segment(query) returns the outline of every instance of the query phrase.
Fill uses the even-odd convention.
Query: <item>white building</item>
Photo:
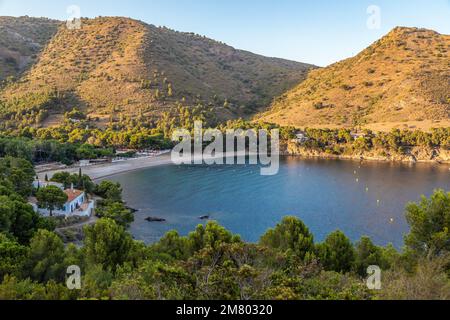
[[[91,163],[90,160],[80,160],[79,162],[79,166],[81,167],[85,167],[90,166]]]
[[[40,182],[35,185],[38,185],[42,188],[51,185],[59,187],[67,195],[68,199],[64,205],[62,209],[56,209],[51,213],[55,216],[64,216],[68,217],[73,216],[79,216],[86,217],[94,215],[95,201],[88,199],[86,193],[83,191],[72,188],[64,190],[63,184],[48,183],[44,183]],[[49,210],[42,208],[38,208],[38,202],[36,198],[30,198],[29,202],[33,207],[36,212],[44,216],[50,216]]]
[[[360,138],[365,138],[366,135],[363,133],[355,132],[351,132],[350,134],[353,139],[356,140]]]
[[[44,181],[36,180],[33,183],[33,188],[37,189],[44,188],[49,186],[53,186],[57,187],[62,190],[64,190],[64,185],[60,183]]]
[[[306,133],[304,132],[297,132],[296,135],[296,139],[294,139],[294,142],[301,144],[302,144],[308,141],[309,139]]]

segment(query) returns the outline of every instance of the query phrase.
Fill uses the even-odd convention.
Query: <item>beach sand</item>
[[[50,180],[54,174],[58,172],[68,172],[72,174],[78,174],[81,167],[82,173],[89,176],[93,181],[102,179],[119,174],[163,165],[170,165],[175,164],[172,160],[171,153],[167,153],[157,156],[131,159],[110,163],[101,164],[82,167],[76,166],[52,170],[43,170],[41,171],[37,170],[38,179],[44,180],[46,175]],[[193,156],[193,160],[196,159],[212,160],[216,159],[234,157],[242,157],[252,155],[258,157],[258,153],[239,152],[235,153],[231,152],[229,153],[219,153],[214,156]]]
[[[143,169],[158,166],[172,164],[170,154],[164,154],[164,155],[152,157],[146,157],[126,160],[110,163],[81,167],[83,174],[90,176],[92,180],[98,180],[122,173]],[[38,177],[43,180],[46,174],[50,180],[56,172],[68,172],[72,174],[78,174],[80,167],[77,166],[68,168],[38,172]]]

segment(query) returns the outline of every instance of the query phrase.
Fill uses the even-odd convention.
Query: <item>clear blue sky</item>
[[[75,0],[0,0],[0,15],[22,16],[20,15],[41,16],[62,19],[68,18],[66,10],[69,5],[79,5],[82,17],[109,16],[127,16],[157,25],[162,25],[181,31],[195,32],[226,43],[232,46],[268,56],[280,57],[323,66],[354,55],[398,25],[430,28],[442,33],[450,34],[450,0],[265,0]],[[368,29],[367,24],[368,17],[367,8],[371,5],[377,5],[381,10],[381,23],[379,29]]]

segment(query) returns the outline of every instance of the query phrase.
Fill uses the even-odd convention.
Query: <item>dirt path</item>
[[[93,216],[89,218],[89,220],[72,225],[66,227],[58,228],[55,229],[56,232],[60,232],[66,230],[75,229],[79,229],[87,225],[91,225],[95,224],[98,220],[100,218]]]

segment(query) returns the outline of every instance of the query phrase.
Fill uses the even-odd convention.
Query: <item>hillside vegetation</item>
[[[57,31],[58,26],[60,22],[44,18],[37,18],[23,17],[19,18],[7,17],[0,17],[0,82],[10,78],[9,81],[14,80],[10,77],[17,77],[36,61],[37,57],[44,47]]]
[[[393,127],[419,127],[426,130],[424,123],[429,127],[448,126],[450,113],[450,36],[423,29],[398,27],[356,56],[325,68],[313,71],[305,81],[276,100],[269,111],[262,116],[263,120],[283,125],[292,125],[298,127],[344,127],[365,126],[376,130],[389,129]]]
[[[423,197],[418,203],[408,203],[405,212],[410,231],[405,237],[405,247],[400,253],[391,245],[384,247],[378,246],[369,237],[361,237],[355,244],[342,231],[336,230],[319,243],[307,226],[296,217],[288,216],[262,236],[257,243],[249,243],[212,221],[200,225],[185,237],[176,231],[170,231],[155,243],[148,245],[134,239],[127,229],[134,217],[123,201],[121,184],[103,180],[98,186],[86,175],[60,173],[51,180],[68,186],[73,185],[99,197],[96,213],[99,217],[95,224],[85,225],[80,233],[76,230],[81,226],[69,224],[74,220],[57,217],[40,217],[27,202],[28,196],[35,192],[31,186],[35,174],[32,164],[23,159],[8,156],[0,160],[0,300],[277,300],[448,300],[450,296],[449,262],[450,238],[450,194],[438,189],[430,198]],[[68,272],[75,265],[81,272],[81,285],[79,290],[70,290]],[[375,265],[381,272],[381,287],[376,290],[368,285]],[[38,189],[37,199],[46,193],[63,192],[51,186]],[[48,201],[43,207],[49,207],[53,204]],[[82,240],[82,246],[75,245]]]
[[[77,108],[101,124],[106,121],[117,121],[140,115],[152,120],[176,105],[193,106],[200,104],[212,107],[220,119],[227,119],[247,116],[262,110],[274,98],[304,79],[307,73],[314,66],[278,59],[268,58],[235,49],[224,44],[190,33],[183,33],[157,27],[127,18],[82,19],[82,29],[70,31],[65,25],[61,25],[31,69],[15,83],[8,85],[1,95],[4,104],[0,111],[0,116],[11,125],[42,125],[47,126],[58,123],[63,113]]]

